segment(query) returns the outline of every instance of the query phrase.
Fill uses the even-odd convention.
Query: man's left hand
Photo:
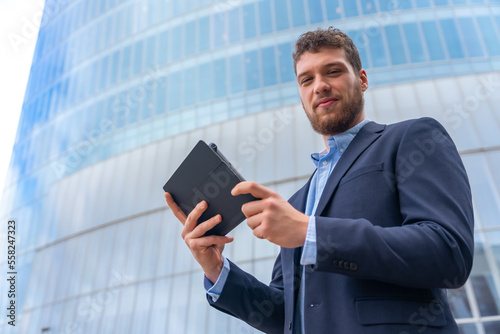
[[[247,218],[247,224],[252,229],[255,236],[261,239],[265,239],[282,247],[293,248],[304,246],[308,227],[309,217],[293,208],[290,204],[277,193],[255,182],[244,181],[236,185],[231,192],[233,196],[244,194],[250,194],[261,200],[249,202],[242,206],[242,211]]]

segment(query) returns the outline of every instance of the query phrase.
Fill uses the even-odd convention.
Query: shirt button
[[[325,167],[327,165],[327,161],[323,161],[322,163]]]
[[[342,148],[340,148],[339,151],[342,152],[345,150]]]

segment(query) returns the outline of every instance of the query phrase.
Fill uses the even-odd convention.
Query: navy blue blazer
[[[472,266],[473,252],[473,213],[470,188],[465,170],[455,146],[445,129],[434,119],[422,118],[385,126],[370,121],[363,127],[343,154],[328,181],[317,208],[317,264],[305,266],[306,279],[304,320],[306,333],[371,334],[442,333],[458,333],[444,288],[458,288],[466,282]],[[271,284],[264,284],[232,263],[230,273],[220,297],[215,303],[208,297],[211,306],[234,316],[267,333],[292,333],[295,300],[300,280],[298,273],[299,263],[298,249],[282,248],[274,266]],[[304,211],[310,181],[288,200],[297,210]]]

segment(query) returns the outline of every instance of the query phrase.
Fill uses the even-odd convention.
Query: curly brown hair
[[[317,53],[323,48],[339,48],[344,50],[347,59],[354,69],[358,72],[362,69],[362,66],[359,53],[353,41],[343,32],[339,29],[338,29],[331,26],[326,29],[318,28],[317,30],[306,32],[299,37],[295,45],[295,51],[293,52],[294,68],[295,74],[297,74],[296,70],[297,64],[303,54],[307,52]]]

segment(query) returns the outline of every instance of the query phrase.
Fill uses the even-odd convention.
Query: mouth
[[[338,99],[331,97],[327,97],[329,98],[324,98],[318,101],[317,105],[316,103],[316,108],[318,109],[322,109],[330,107],[332,105],[338,101]]]

